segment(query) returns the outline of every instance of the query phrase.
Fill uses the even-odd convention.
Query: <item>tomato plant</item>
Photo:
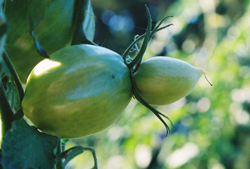
[[[133,95],[137,100],[154,113],[165,126],[168,135],[170,128],[163,118],[167,118],[172,123],[168,117],[155,109],[151,104],[167,104],[186,95],[194,86],[202,73],[201,69],[197,69],[183,62],[172,59],[152,59],[142,62],[148,43],[155,33],[170,26],[160,26],[168,16],[164,18],[151,30],[152,26],[151,15],[147,7],[148,23],[146,33],[140,36],[136,36],[134,40],[125,51],[122,56],[106,48],[99,46],[92,42],[94,34],[94,25],[92,8],[88,0],[62,1],[58,0],[46,1],[10,1],[6,0],[4,5],[6,18],[10,26],[10,30],[6,42],[6,52],[2,53],[1,66],[1,80],[0,84],[1,108],[3,131],[2,151],[0,155],[0,163],[5,168],[53,168],[62,169],[72,158],[85,151],[90,151],[94,158],[94,169],[97,169],[97,161],[94,150],[88,147],[76,146],[67,150],[64,149],[64,139],[83,137],[96,133],[108,127],[116,121],[129,103]],[[31,68],[33,69],[29,75],[24,93],[17,74],[21,74],[21,80],[26,77]],[[47,58],[37,64],[34,68],[33,65],[42,59],[35,56],[40,55]],[[28,63],[20,65],[17,58],[25,59]],[[160,77],[161,81],[154,81],[155,77]],[[33,123],[34,126],[27,125],[27,121]],[[151,82],[162,86],[149,85]],[[37,5],[42,7],[37,11]],[[130,51],[135,48],[135,54]],[[155,92],[156,86],[160,92]],[[183,91],[176,90],[177,86]],[[37,157],[42,154],[41,160]],[[187,85],[182,85],[184,80]],[[169,93],[169,88],[174,93]],[[9,60],[9,56],[13,63]]]

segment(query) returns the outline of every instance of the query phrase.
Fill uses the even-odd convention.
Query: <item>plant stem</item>
[[[10,128],[11,130],[11,123],[13,120],[14,113],[13,112],[11,109],[5,94],[3,87],[2,81],[2,77],[1,76],[0,85],[0,106],[2,129],[2,139],[6,133]]]
[[[14,80],[15,83],[18,91],[20,102],[20,106],[24,95],[24,93],[21,83],[17,74],[9,58],[6,53],[5,51],[3,54],[3,59],[9,70],[11,75]]]
[[[57,147],[57,154],[59,154],[63,152],[63,143],[61,139],[58,140],[60,140]],[[61,158],[59,162],[57,162],[56,167],[56,169],[64,169],[62,160]]]
[[[95,150],[92,148],[88,147],[84,147],[84,149],[91,152],[94,159],[94,165],[92,169],[98,169],[97,156],[96,158]]]

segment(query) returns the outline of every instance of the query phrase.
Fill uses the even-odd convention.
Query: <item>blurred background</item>
[[[145,32],[147,23],[145,4],[150,8],[154,26],[163,16],[174,15],[165,21],[164,25],[172,23],[172,26],[157,33],[150,43],[144,59],[158,55],[163,55],[184,60],[195,66],[205,69],[208,78],[213,84],[212,88],[203,76],[193,91],[185,98],[171,105],[155,107],[160,111],[171,118],[175,125],[168,137],[164,138],[165,130],[164,126],[153,114],[139,103],[133,99],[118,121],[109,128],[97,134],[83,138],[68,140],[66,147],[68,148],[79,144],[88,147],[93,147],[96,151],[100,169],[208,169],[250,169],[250,0],[244,0],[135,0],[131,1],[117,0],[92,0],[96,21],[96,28],[95,43],[113,50],[121,54],[133,40],[134,36]],[[85,152],[67,165],[67,169],[76,169],[91,168],[93,161],[91,153]]]

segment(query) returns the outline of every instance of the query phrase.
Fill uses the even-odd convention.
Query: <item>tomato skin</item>
[[[39,63],[33,70],[29,76],[22,105],[25,116],[32,121],[32,123],[45,133],[57,136],[60,138],[75,138],[90,135],[100,131],[106,128],[116,121],[128,104],[132,97],[131,82],[128,69],[120,55],[108,49],[102,47],[90,45],[76,45],[64,48],[52,54],[50,59],[46,59]],[[49,62],[55,67],[43,68],[44,65],[48,65]],[[40,68],[44,69],[42,72]]]
[[[137,71],[133,74],[133,78],[140,94],[148,103],[156,105],[164,105],[172,103],[184,97],[189,93],[190,93],[197,83],[200,77],[204,72],[204,70],[193,66],[188,63],[181,60],[168,57],[160,56],[156,56],[158,57],[153,57],[143,62],[142,63]]]
[[[75,26],[74,20],[75,0],[48,0],[50,1],[33,0],[30,2],[37,1],[41,1],[40,4],[45,6],[35,6],[29,5],[29,1],[27,0],[18,1],[6,0],[5,7],[5,15],[8,22],[9,30],[8,35],[6,41],[6,49],[7,53],[11,60],[22,82],[25,83],[26,79],[33,68],[37,63],[43,59],[38,53],[34,44],[34,42],[30,34],[31,29],[30,27],[29,12],[30,8],[31,8],[38,13],[44,13],[44,17],[40,17],[41,21],[37,21],[38,24],[34,31],[35,35],[39,42],[44,48],[50,54],[62,48],[70,45],[72,39],[73,33]],[[95,26],[92,8],[93,7],[89,6],[90,14],[85,16],[85,23],[83,24],[83,28],[91,41],[94,37],[94,30]]]

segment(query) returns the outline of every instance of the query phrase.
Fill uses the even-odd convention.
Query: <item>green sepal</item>
[[[129,53],[133,47],[136,47],[137,43],[143,39],[144,39],[147,35],[148,37],[147,32],[146,33],[140,36],[136,36],[135,39],[124,52],[122,56],[126,64],[127,57]],[[160,27],[164,20],[170,17],[172,17],[172,15],[170,15],[165,17],[164,17],[150,33],[149,40],[153,37],[155,33],[172,25],[174,24],[169,24],[165,26],[161,27]],[[132,71],[135,72],[137,70],[142,60],[143,56],[138,55],[135,57],[138,57],[135,69]]]
[[[146,6],[147,13],[148,17],[148,23],[146,32],[143,43],[140,50],[133,60],[131,61],[133,62],[127,63],[126,60],[126,56],[127,55],[123,56],[123,58],[129,69],[132,70],[132,69],[138,62],[139,61],[141,60],[146,50],[148,43],[150,39],[150,34],[152,26],[152,21],[150,13],[148,7]]]

